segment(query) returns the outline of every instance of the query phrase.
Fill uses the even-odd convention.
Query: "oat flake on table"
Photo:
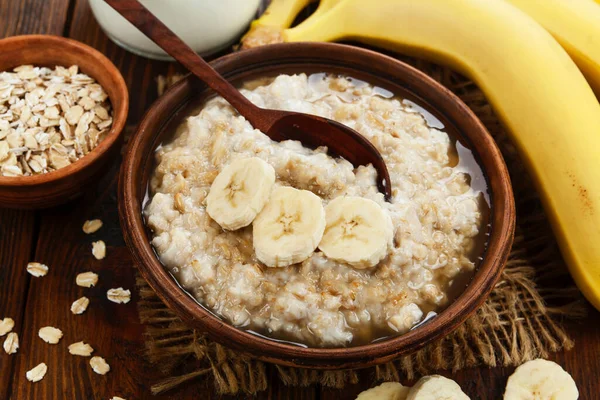
[[[28,263],[26,268],[28,273],[35,277],[42,277],[46,275],[49,269],[46,265],[41,263],[35,262],[31,262],[29,263]]]
[[[82,341],[71,344],[71,345],[68,346],[69,353],[73,355],[81,356],[86,357],[91,356],[94,350],[89,344],[85,343]]]
[[[14,326],[14,319],[10,318],[7,317],[0,321],[0,337],[1,337],[12,331],[12,330]]]
[[[103,222],[99,219],[95,219],[93,220],[87,220],[83,225],[82,229],[84,233],[89,234],[95,233],[97,231],[103,226]]]
[[[81,314],[85,312],[88,306],[90,301],[87,297],[84,296],[80,298],[73,302],[70,309],[72,313],[77,315]]]
[[[50,172],[67,166],[87,154],[101,142],[112,126],[112,113],[107,93],[94,79],[80,72],[78,66],[49,68],[23,65],[10,72],[0,72],[0,175],[13,177],[35,175]]]
[[[103,357],[95,356],[90,359],[90,366],[92,367],[93,371],[97,373],[97,374],[104,375],[110,371],[110,367]]]
[[[19,341],[17,333],[13,332],[12,332],[7,335],[7,336],[4,342],[3,347],[6,353],[9,354],[15,354],[17,351],[19,347]]]
[[[37,382],[43,379],[46,373],[48,368],[46,364],[45,363],[41,363],[32,369],[26,372],[26,377],[29,381],[33,382]]]
[[[105,258],[106,252],[106,246],[104,242],[105,241],[100,240],[99,241],[93,242],[92,245],[92,253],[95,258],[99,260],[101,260]]]
[[[47,343],[52,344],[57,344],[63,336],[63,334],[61,330],[57,328],[49,326],[47,326],[40,329],[38,333],[38,336]]]
[[[79,286],[88,288],[96,285],[98,281],[98,276],[96,273],[92,272],[85,272],[77,275],[76,280],[76,284]]]
[[[125,304],[129,302],[131,294],[130,290],[125,290],[121,287],[119,288],[113,288],[108,290],[107,293],[107,298],[111,301],[115,303],[121,303]]]

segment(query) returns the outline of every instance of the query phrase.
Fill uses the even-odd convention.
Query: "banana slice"
[[[410,388],[404,386],[397,382],[387,382],[380,385],[367,390],[360,393],[356,399],[357,400],[406,400]]]
[[[470,400],[470,398],[464,393],[456,382],[452,380],[439,375],[430,375],[422,378],[411,388],[407,397],[407,400]]]
[[[579,396],[578,390],[575,383],[570,374],[557,364],[553,362],[541,359],[536,359],[525,363],[518,367],[513,374],[509,377],[504,395],[504,400],[552,399],[553,400],[576,400]]]
[[[249,225],[266,204],[275,181],[275,172],[272,166],[258,157],[235,160],[224,168],[215,179],[206,198],[208,215],[223,228],[229,230],[235,230]]]
[[[253,223],[253,243],[256,255],[261,262],[270,267],[285,267],[303,261],[313,253],[322,237],[325,227],[325,212],[320,198],[309,191],[296,189],[289,187],[277,187],[272,193],[269,201]]]
[[[366,198],[348,196],[335,198],[325,208],[327,223],[324,235],[319,247],[328,258],[348,263],[354,267],[360,269],[373,267],[387,255],[388,248],[392,244],[393,232],[393,226],[390,216],[375,202]]]

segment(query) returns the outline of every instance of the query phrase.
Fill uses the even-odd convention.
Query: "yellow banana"
[[[344,0],[315,19],[310,18],[295,28],[283,31],[284,41],[329,41],[351,39],[414,55],[445,64],[466,74],[479,85],[505,125],[535,181],[564,257],[577,284],[587,298],[596,308],[600,308],[600,105],[578,68],[552,36],[531,18],[512,5],[500,0],[378,0],[367,3],[363,0]]]
[[[600,6],[592,0],[506,0],[519,8],[531,16],[548,30],[564,48],[575,62],[586,78],[600,99]]]

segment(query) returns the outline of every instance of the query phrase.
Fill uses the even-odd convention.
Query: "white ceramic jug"
[[[195,51],[204,56],[214,53],[232,44],[246,29],[251,21],[256,15],[261,0],[141,0],[139,1],[180,37]],[[170,60],[169,56],[102,0],[89,0],[94,15],[105,33],[116,43],[122,47],[136,54],[155,59]]]

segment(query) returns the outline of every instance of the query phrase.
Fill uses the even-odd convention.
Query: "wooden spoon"
[[[380,154],[374,146],[360,134],[347,126],[326,118],[302,113],[259,108],[252,103],[149,11],[138,0],[104,0],[113,8],[165,51],[197,77],[225,99],[257,129],[276,141],[297,140],[307,147],[312,148],[327,146],[329,153],[343,157],[355,166],[372,164],[377,171],[377,183],[379,191],[383,193],[388,202],[391,198],[391,185],[388,171]]]

